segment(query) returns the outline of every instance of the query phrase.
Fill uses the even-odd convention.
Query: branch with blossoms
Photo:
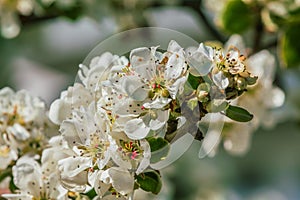
[[[248,111],[230,103],[247,91],[250,86],[256,83],[257,77],[252,75],[248,70],[246,58],[236,46],[230,46],[226,49],[209,46],[202,43],[197,47],[191,47],[184,50],[176,41],[171,40],[166,50],[160,50],[159,46],[155,47],[142,47],[131,50],[129,57],[115,55],[107,52],[93,58],[88,66],[81,65],[78,74],[80,81],[61,93],[61,97],[53,102],[49,111],[49,117],[53,123],[59,126],[60,136],[45,137],[47,115],[42,102],[38,99],[34,98],[23,92],[15,93],[6,88],[1,90],[1,124],[1,164],[1,176],[10,176],[14,194],[1,195],[8,199],[129,199],[133,199],[135,191],[139,189],[156,194],[160,192],[162,185],[158,164],[171,157],[170,150],[176,141],[188,134],[192,135],[197,140],[202,140],[205,136],[198,125],[208,113],[220,113],[235,121],[242,122],[249,122],[254,117]]]

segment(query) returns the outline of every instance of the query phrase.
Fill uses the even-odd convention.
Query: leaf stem
[[[218,40],[223,43],[227,42],[226,41],[226,38],[220,33],[214,25],[210,22],[205,14],[202,9],[202,0],[196,1],[187,0],[183,0],[182,5],[185,6],[186,6],[194,10],[199,16],[202,21],[205,25],[209,32]]]
[[[253,54],[259,51],[261,47],[261,42],[264,32],[264,28],[262,20],[260,15],[258,15],[256,21],[254,36],[253,41],[254,41],[253,46],[253,50],[252,54]],[[258,7],[255,9],[257,13],[260,13],[262,9],[261,7]]]
[[[0,172],[0,184],[6,177],[11,176],[12,172],[12,169],[10,168],[6,168],[8,169],[2,170]]]

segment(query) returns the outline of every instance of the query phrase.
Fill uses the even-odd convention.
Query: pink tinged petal
[[[221,89],[226,89],[229,84],[229,81],[227,77],[225,77],[222,71],[219,71],[218,73],[212,76],[214,82],[220,90]]]
[[[153,49],[152,52],[149,48],[143,47],[142,48],[138,48],[131,51],[130,56],[130,61],[132,69],[141,76],[141,78],[145,79],[150,80],[155,76],[156,71],[155,58],[153,53]]]
[[[100,178],[104,183],[111,183],[112,185],[116,190],[118,192],[124,195],[128,194],[132,192],[134,188],[134,177],[130,174],[128,170],[125,170],[121,168],[113,167],[103,172]]]
[[[213,49],[210,47],[206,46],[202,43],[201,43],[198,49],[189,56],[188,56],[187,60],[190,67],[192,68],[191,73],[198,76],[200,75],[202,76],[206,75],[210,72],[213,65],[212,61],[213,59]]]
[[[148,134],[150,130],[150,128],[146,126],[142,119],[138,118],[139,119],[133,119],[128,121],[125,125],[125,126],[124,130],[126,134],[130,139],[137,140],[145,138]]]
[[[124,90],[131,99],[138,101],[142,101],[146,99],[148,95],[148,91],[143,88],[145,84],[140,81],[137,76],[125,76],[119,81],[121,81],[121,85]]]

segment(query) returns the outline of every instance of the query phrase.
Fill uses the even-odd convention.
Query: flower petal
[[[151,80],[155,75],[156,69],[155,62],[155,58],[152,51],[148,48],[144,47],[140,48],[138,48],[131,51],[130,56],[130,62],[132,67],[134,71],[140,75],[142,79]]]
[[[222,71],[217,72],[219,73],[213,75],[212,77],[214,82],[220,90],[221,89],[226,89],[229,84],[229,81],[227,77],[225,77]]]
[[[143,88],[143,87],[145,84],[141,82],[137,76],[125,76],[120,80],[121,84],[122,87],[129,97],[137,101],[141,101],[145,100],[148,95],[148,91]]]
[[[176,80],[171,86],[167,86],[168,92],[169,90],[170,96],[173,98],[171,99],[175,99],[176,97],[178,92],[181,93],[182,93],[182,92],[184,88],[184,84],[186,83],[187,79],[187,77],[185,76],[183,77],[182,77]]]
[[[146,126],[142,119],[138,118],[139,119],[133,119],[128,121],[125,125],[125,126],[124,130],[126,134],[130,139],[137,140],[145,138],[148,134],[150,130],[150,128]]]
[[[213,65],[212,63],[213,55],[213,50],[211,47],[205,46],[202,42],[199,46],[199,48],[189,56],[187,58],[188,63],[192,69],[193,76],[194,75],[199,75],[203,76],[208,74],[210,71]]]
[[[128,170],[125,170],[121,168],[113,167],[112,167],[103,172],[100,178],[104,183],[111,183],[112,185],[116,190],[118,192],[124,195],[128,194],[132,192],[134,188],[134,179],[132,175],[130,174]]]
[[[143,106],[148,109],[160,109],[167,105],[167,104],[171,102],[172,99],[168,98],[163,98],[159,96],[159,97],[154,100],[155,101],[144,103]]]
[[[62,174],[64,174],[70,177],[73,177],[79,174],[79,173],[92,166],[92,159],[88,157],[69,157],[58,161],[58,166],[61,173]]]
[[[136,171],[136,174],[140,174],[141,173],[150,165],[151,151],[149,143],[145,140],[141,140],[140,143],[141,143],[141,147],[143,150],[143,157]]]
[[[169,57],[168,61],[166,65],[165,74],[165,78],[166,80],[175,79],[179,78],[180,76],[187,68],[185,61],[185,59],[183,56],[176,53],[174,53]]]
[[[37,161],[35,161],[33,157],[26,155],[25,155],[18,160],[16,164],[13,168],[13,172],[14,182],[16,186],[22,190],[27,191],[29,195],[30,194],[38,197],[40,194],[40,187],[42,187],[43,186],[42,181],[42,175],[40,166]]]

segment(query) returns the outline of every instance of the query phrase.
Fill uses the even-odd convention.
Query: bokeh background
[[[93,48],[101,41],[118,32],[138,27],[153,26],[167,28],[181,32],[199,42],[210,41],[219,41],[223,43],[228,39],[231,34],[238,33],[242,35],[247,45],[254,52],[263,49],[268,49],[276,56],[277,68],[274,83],[285,92],[285,104],[276,110],[279,120],[269,128],[261,127],[252,134],[252,144],[250,150],[245,155],[235,156],[228,154],[221,146],[217,154],[211,158],[198,159],[199,142],[194,142],[190,149],[178,160],[173,165],[162,170],[164,185],[163,192],[155,199],[228,200],[295,200],[300,199],[300,96],[300,74],[299,70],[300,56],[300,32],[299,28],[300,20],[300,2],[296,0],[283,0],[275,1],[261,0],[245,1],[235,0],[219,1],[209,0],[205,1],[187,0],[91,0],[84,1],[73,0],[49,0],[43,8],[43,15],[36,11],[27,15],[12,10],[21,28],[20,33],[11,38],[5,32],[0,38],[0,88],[8,86],[17,90],[26,89],[32,94],[41,97],[49,106],[54,99],[58,98],[61,92],[74,82],[79,65]],[[0,0],[0,14],[3,33],[6,4],[17,0]]]

